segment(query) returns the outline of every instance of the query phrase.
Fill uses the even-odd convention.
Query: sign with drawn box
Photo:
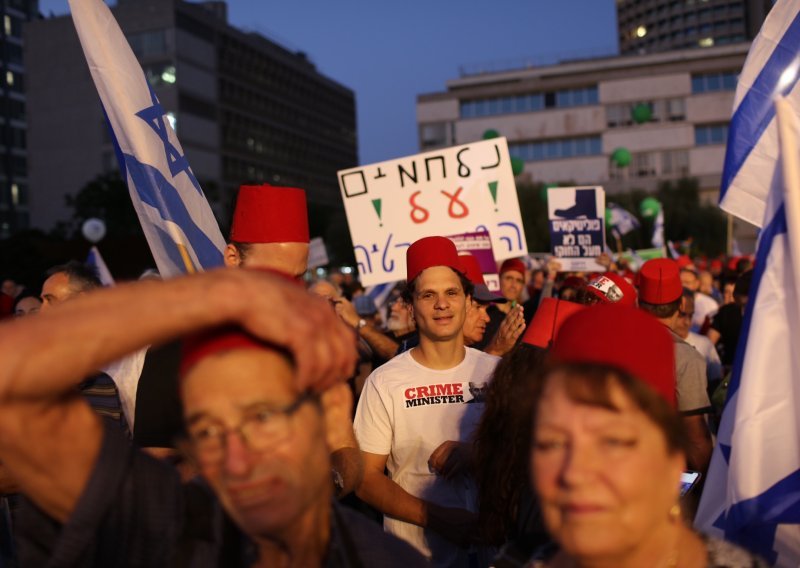
[[[361,282],[366,286],[402,280],[406,277],[405,255],[407,247],[414,241],[427,236],[487,231],[490,235],[495,258],[499,260],[528,255],[506,138],[494,138],[460,146],[443,149],[341,171],[338,176]]]
[[[561,265],[561,271],[571,272],[573,271],[604,272],[605,268],[594,260],[605,251],[605,193],[601,186],[589,187],[548,188],[548,211],[551,246],[553,254]]]

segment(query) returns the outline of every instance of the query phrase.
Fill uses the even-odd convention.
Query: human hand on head
[[[233,306],[232,320],[253,335],[287,349],[293,356],[296,363],[298,388],[311,388],[320,391],[334,384],[348,379],[353,375],[358,357],[356,349],[356,337],[351,327],[344,323],[339,316],[331,311],[326,300],[308,293],[293,281],[273,272],[257,270],[224,270],[223,277],[231,280],[232,288],[225,291],[231,295]]]
[[[357,327],[361,318],[357,312],[353,303],[343,297],[336,299],[334,307],[335,311],[344,322],[352,327]]]

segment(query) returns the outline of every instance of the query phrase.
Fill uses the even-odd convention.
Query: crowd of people
[[[692,522],[708,468],[753,272],[751,259],[656,258],[636,267],[605,254],[597,260],[607,269],[598,274],[564,273],[557,260],[506,259],[499,267],[499,291],[489,290],[477,259],[436,234],[415,241],[406,252],[406,278],[381,306],[348,274],[306,282],[309,234],[304,191],[265,185],[241,187],[223,267],[165,281],[152,277],[105,288],[90,267],[74,261],[51,268],[39,290],[8,277],[2,282],[0,337],[0,558],[3,566],[261,566],[644,567],[747,567],[767,565],[738,546],[694,532]],[[697,482],[683,489],[686,474]]]

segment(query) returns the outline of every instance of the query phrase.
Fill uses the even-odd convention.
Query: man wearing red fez
[[[297,188],[279,187],[264,184],[260,186],[240,186],[230,234],[230,243],[225,249],[224,259],[226,266],[241,266],[273,269],[298,278],[306,272],[309,248],[309,231],[305,191]]]
[[[483,410],[482,391],[497,362],[497,358],[464,346],[462,330],[474,285],[464,276],[454,243],[443,237],[427,237],[412,244],[407,251],[407,287],[404,295],[411,308],[420,336],[418,346],[396,357],[373,372],[366,381],[356,413],[355,428],[365,464],[364,479],[356,494],[365,501],[383,513],[385,530],[407,541],[429,558],[434,566],[468,567],[470,558],[465,547],[470,543],[476,520],[476,488],[466,469],[466,446]]]
[[[711,411],[711,406],[707,391],[706,365],[704,359],[696,350],[677,335],[675,331],[678,327],[683,290],[680,277],[680,269],[675,261],[668,259],[653,259],[646,262],[642,267],[639,274],[639,307],[654,316],[669,329],[675,348],[675,363],[677,408],[683,417],[690,443],[687,459],[691,469],[705,473],[711,458],[712,444],[707,422],[707,416]]]
[[[525,280],[526,269],[524,263],[519,259],[506,259],[499,268],[500,294],[506,299],[506,303],[493,303],[487,310],[490,319],[487,325],[483,340],[477,343],[472,347],[485,351],[490,343],[494,341],[497,336],[502,335],[497,339],[505,343],[511,340],[515,343],[525,330],[525,315],[521,304],[522,294],[525,287]]]
[[[165,281],[145,281],[87,294],[34,318],[21,318],[0,328],[0,456],[24,494],[38,506],[16,525],[22,566],[169,566],[181,559],[191,565],[259,566],[390,565],[398,557],[406,566],[419,565],[414,553],[331,506],[332,485],[325,419],[315,394],[351,376],[356,360],[354,336],[325,303],[283,277],[261,271],[221,270]],[[206,334],[187,341],[180,387],[185,433],[181,445],[203,478],[205,485],[183,485],[175,468],[145,454],[97,417],[74,387],[87,373],[139,348],[199,332]],[[235,562],[220,558],[218,517],[205,518],[184,509],[189,495],[210,490],[243,534]],[[212,331],[221,327],[238,329],[230,332]]]

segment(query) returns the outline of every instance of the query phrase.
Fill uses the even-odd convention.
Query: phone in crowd
[[[683,497],[693,489],[697,484],[701,476],[700,472],[687,470],[682,473],[681,478],[681,489],[680,496]]]

